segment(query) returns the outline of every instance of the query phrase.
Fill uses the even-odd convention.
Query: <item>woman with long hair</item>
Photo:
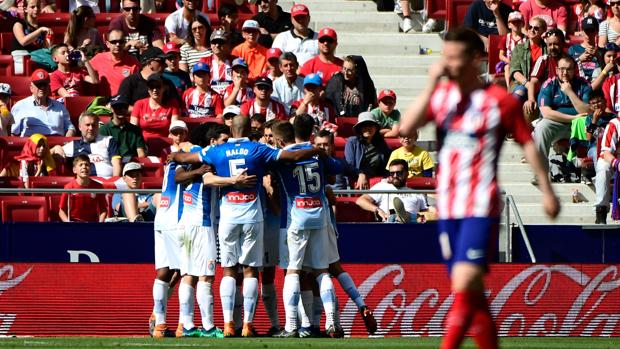
[[[14,39],[11,51],[26,51],[31,52],[41,48],[46,48],[50,46],[53,33],[51,29],[47,27],[39,26],[38,21],[38,16],[40,12],[40,0],[29,0],[26,2],[25,15],[24,20],[17,21],[13,26]]]
[[[161,74],[152,74],[147,80],[147,84],[149,97],[136,101],[132,110],[130,121],[131,123],[140,127],[142,131],[145,141],[155,138],[166,139],[169,133],[169,128],[172,121],[180,119],[180,110],[178,102],[175,98],[164,98],[166,86],[163,82]]]
[[[601,23],[600,24],[599,31],[598,46],[602,48],[608,43],[614,43],[618,44],[620,31],[620,0],[610,0],[609,3],[609,7],[611,10],[611,16]]]
[[[26,141],[21,153],[17,156],[0,172],[0,177],[19,177],[23,182],[25,187],[28,188],[28,181],[29,177],[34,177],[54,175],[56,166],[51,154],[46,137],[40,134],[32,134]]]
[[[325,90],[325,98],[330,101],[338,116],[356,116],[363,112],[373,109],[377,106],[376,91],[374,84],[370,76],[364,59],[360,56],[346,56],[344,60],[342,71],[333,75],[327,83]]]
[[[70,49],[77,49],[83,51],[87,56],[91,57],[97,52],[104,50],[104,44],[102,40],[101,35],[95,26],[95,14],[93,10],[90,6],[80,6],[72,12],[64,38],[64,42],[68,45]]]
[[[201,16],[196,16],[196,18],[190,22],[188,35],[186,39],[186,43],[182,45],[180,49],[181,53],[180,69],[191,73],[191,69],[195,63],[197,63],[200,59],[209,55],[212,53],[210,46],[210,41],[211,27],[205,18]]]

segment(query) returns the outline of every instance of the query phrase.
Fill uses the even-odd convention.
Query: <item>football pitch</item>
[[[356,349],[405,348],[412,349],[423,348],[427,349],[439,347],[440,338],[358,338],[336,339],[281,339],[265,338],[243,339],[238,338],[228,339],[203,339],[197,338],[156,340],[151,338],[71,337],[33,337],[31,338],[0,338],[0,348],[140,348],[226,348],[259,349],[272,348],[323,349]],[[501,339],[500,346],[504,349],[601,349],[615,349],[620,348],[620,338],[575,338],[559,337],[535,338],[514,337]],[[461,348],[477,348],[469,338]]]

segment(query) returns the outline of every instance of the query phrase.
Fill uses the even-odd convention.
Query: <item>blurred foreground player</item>
[[[501,146],[507,133],[513,134],[515,140],[523,146],[525,157],[537,176],[543,196],[543,205],[547,214],[554,219],[559,213],[559,203],[550,186],[547,175],[516,100],[500,87],[483,83],[478,79],[480,62],[484,54],[484,45],[476,33],[467,29],[459,28],[447,32],[443,49],[443,59],[432,66],[429,71],[429,83],[423,93],[408,109],[400,127],[401,135],[412,135],[427,122],[435,121],[440,146],[439,163],[443,164],[437,174],[437,205],[439,217],[439,238],[442,254],[448,265],[454,299],[446,324],[446,331],[441,345],[442,349],[458,348],[469,329],[480,349],[498,348],[497,332],[484,295],[483,277],[492,251],[488,249],[496,240],[501,209],[500,192],[497,181],[497,164]],[[449,79],[443,80],[444,74]]]

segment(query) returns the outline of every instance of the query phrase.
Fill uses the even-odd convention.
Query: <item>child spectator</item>
[[[39,26],[38,21],[38,17],[41,12],[41,5],[40,0],[26,0],[24,3],[25,7],[23,20],[18,20],[13,26],[13,31],[14,37],[11,49],[11,54],[14,59],[15,69],[15,73],[19,74],[23,73],[23,56],[28,55],[43,48],[48,48],[51,44],[50,40],[54,32],[48,27]],[[48,68],[52,67],[51,57],[47,54],[37,55],[37,58],[32,60],[38,63],[45,63]],[[38,58],[45,58],[44,61]]]
[[[591,157],[596,167],[598,155],[597,147],[599,138],[602,138],[604,130],[609,122],[616,117],[616,115],[605,110],[606,105],[605,96],[601,90],[595,90],[590,93],[589,105],[592,112],[587,115],[585,120],[586,132],[586,138],[589,143],[588,157]]]
[[[227,87],[232,84],[232,62],[234,58],[230,53],[230,44],[228,34],[222,29],[218,27],[211,35],[210,42],[212,54],[201,59],[200,61],[207,63],[211,69],[211,87],[218,93],[223,96]]]
[[[157,74],[152,74],[147,81],[147,85],[149,97],[136,101],[132,110],[130,122],[135,125],[139,125],[143,132],[143,136],[146,141],[153,138],[158,138],[163,139],[167,137],[169,128],[171,121],[179,119],[180,114],[180,110],[176,99],[172,98],[164,99],[164,84],[161,75]]]
[[[103,222],[107,216],[107,205],[104,194],[84,193],[62,193],[59,206],[59,216],[63,222],[77,221],[78,222]],[[104,189],[101,184],[91,180],[89,176],[91,169],[91,164],[88,155],[79,155],[74,159],[73,166],[73,173],[77,176],[74,180],[68,183],[63,187],[66,189]]]
[[[379,106],[371,111],[380,126],[380,133],[386,138],[394,138],[399,136],[399,128],[400,114],[399,110],[395,109],[396,99],[396,95],[393,90],[385,89],[379,93],[378,100]]]
[[[388,164],[397,159],[402,159],[406,161],[408,165],[408,178],[417,177],[432,177],[434,165],[432,158],[428,152],[416,144],[418,137],[417,133],[410,137],[400,137],[400,141],[402,146],[391,152],[388,162]]]
[[[266,67],[265,67],[263,75],[269,78],[274,81],[283,74],[279,66],[279,59],[282,53],[282,51],[278,48],[271,48],[267,50],[266,56],[267,60]]]
[[[249,84],[248,77],[249,72],[247,63],[241,58],[235,58],[232,63],[232,77],[233,83],[228,86],[224,92],[224,106],[236,105],[238,106],[247,101],[254,98],[254,93],[252,88]]]
[[[267,49],[259,44],[257,39],[260,33],[260,28],[257,22],[253,20],[246,20],[243,25],[242,30],[242,34],[245,40],[245,42],[234,47],[231,55],[242,58],[247,63],[249,72],[249,78],[252,79],[262,75],[267,61]]]
[[[163,51],[165,55],[165,61],[166,67],[162,73],[163,77],[171,81],[175,86],[180,96],[187,88],[191,86],[191,80],[188,73],[180,69],[179,65],[180,55],[180,51],[176,43],[172,42],[169,42],[164,45]]]
[[[612,77],[619,72],[620,61],[618,55],[620,51],[620,47],[614,43],[608,43],[601,50],[603,53],[603,60],[602,60],[604,67],[600,71],[596,70],[593,73],[592,89],[597,90],[601,89],[604,83],[607,79]]]
[[[575,31],[578,36],[580,32],[583,32],[583,28],[581,26],[582,21],[587,17],[593,17],[597,19],[599,23],[603,21],[607,18],[607,11],[606,6],[604,2],[600,0],[581,0],[580,3],[573,6],[574,13],[577,15],[577,27]]]
[[[187,146],[187,142],[189,134],[188,128],[185,122],[181,120],[176,120],[171,123],[169,129],[169,133],[168,138],[172,140],[172,144],[169,149],[173,152],[181,151],[186,144]]]
[[[11,136],[11,128],[15,121],[8,107],[10,102],[10,97],[12,93],[11,86],[6,83],[0,83],[0,136]]]
[[[313,118],[315,122],[315,126],[319,129],[327,123],[335,123],[336,117],[335,112],[328,102],[321,99],[323,88],[322,80],[318,74],[310,74],[304,78],[304,98],[296,101],[297,110],[295,111],[296,115],[307,114]]]
[[[121,194],[114,194],[112,201],[112,207],[117,217],[125,217],[131,222],[153,221],[155,216],[156,210],[154,202],[159,200],[154,198],[159,194],[147,194],[123,193]],[[118,189],[140,189],[143,176],[141,164],[134,162],[130,162],[124,165],[122,179],[116,182]]]
[[[63,43],[55,46],[52,50],[52,55],[53,59],[57,64],[59,68],[50,74],[50,80],[52,96],[56,98],[72,97],[82,95],[83,81],[93,84],[99,84],[98,74],[85,56],[83,52],[76,50],[70,51],[67,45]]]
[[[69,46],[70,50],[76,49],[85,53],[88,58],[93,57],[96,53],[104,51],[105,47],[101,37],[101,35],[95,26],[95,13],[90,6],[81,6],[72,11],[64,38],[63,42]]]
[[[585,17],[581,23],[581,27],[585,35],[582,36],[583,40],[581,44],[577,44],[573,45],[569,48],[568,53],[577,63],[577,67],[579,71],[579,75],[592,84],[594,71],[600,68],[602,60],[596,41],[599,29],[598,20],[593,17]]]
[[[28,181],[29,177],[34,177],[54,175],[56,166],[47,143],[47,138],[40,134],[32,134],[26,141],[21,153],[12,160],[0,173],[0,177],[20,177],[26,188],[29,188]]]
[[[194,65],[192,74],[195,86],[185,91],[182,98],[190,118],[196,118],[213,117],[211,118],[221,117],[224,108],[221,96],[215,91],[210,86],[211,77],[210,68],[207,63],[199,62]]]
[[[502,37],[498,47],[499,51],[499,57],[500,61],[495,68],[497,73],[504,73],[507,87],[510,87],[510,58],[515,47],[519,44],[525,43],[526,38],[522,31],[523,31],[523,17],[519,11],[513,11],[508,17],[508,27],[510,31],[509,33]]]

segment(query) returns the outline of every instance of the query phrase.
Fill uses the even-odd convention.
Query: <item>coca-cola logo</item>
[[[14,277],[14,269],[12,265],[5,265],[0,268],[0,295],[4,292],[19,285],[30,273],[32,271],[32,267],[26,270],[25,272],[18,276]],[[5,313],[1,313],[0,316],[0,335],[4,335],[8,334],[18,314]]]

